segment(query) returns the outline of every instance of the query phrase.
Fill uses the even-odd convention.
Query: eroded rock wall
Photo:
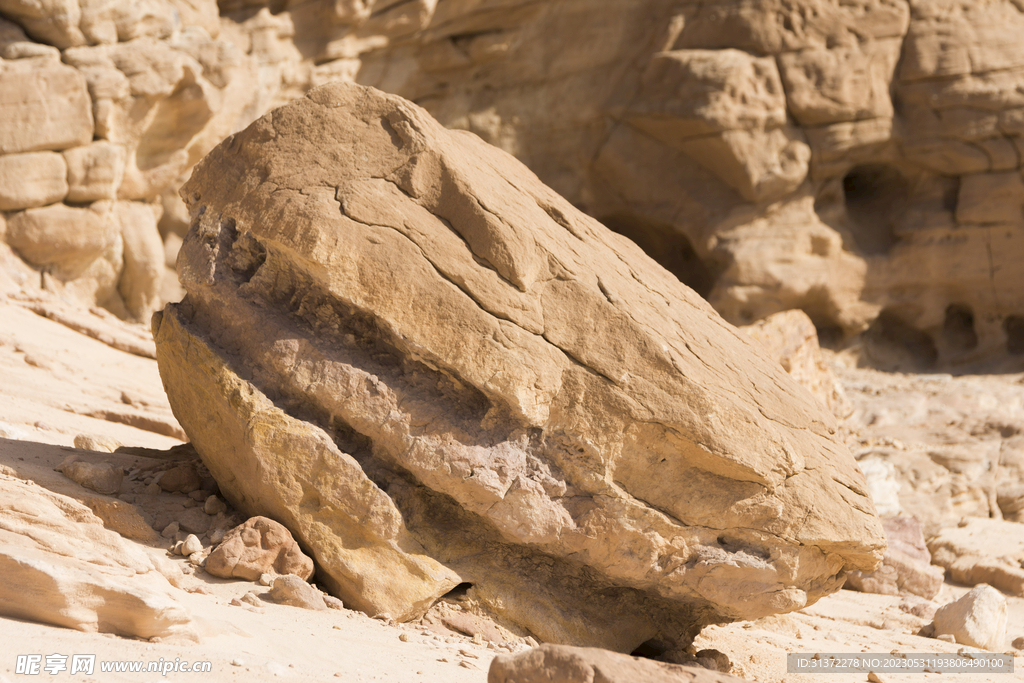
[[[168,261],[172,262],[188,219],[175,193],[197,159],[227,133],[324,82],[349,79],[401,95],[423,106],[446,126],[467,129],[516,156],[569,201],[631,239],[710,301],[731,322],[744,325],[784,309],[803,308],[827,337],[846,336],[869,328],[876,362],[906,369],[1024,351],[1024,271],[1014,266],[1022,254],[1024,102],[1020,93],[1024,8],[1018,0],[732,0],[712,3],[695,0],[571,0],[540,4],[518,0],[348,0],[336,3],[242,0],[103,4],[72,0],[48,11],[23,0],[3,0],[3,76],[11,121],[0,133],[0,176],[17,179],[0,190],[0,211],[38,213],[14,220],[9,239],[28,260],[80,294],[128,315],[144,317],[157,294],[136,263],[156,256],[156,241],[124,240],[122,213],[103,201],[155,202]],[[39,257],[69,219],[94,227],[71,261]],[[28,73],[43,75],[33,95],[22,95]],[[68,212],[55,203],[62,200],[94,214]]]
[[[167,300],[181,296],[172,268],[175,248],[187,227],[175,192],[197,160],[225,136],[263,112],[254,110],[256,74],[247,55],[219,39],[219,18],[215,2],[96,2],[71,0],[51,6],[17,0],[3,0],[0,7],[0,238],[40,273],[38,284],[88,304],[104,306],[124,318],[144,321]]]
[[[302,4],[223,3],[221,10],[250,35],[294,35],[294,46],[316,67],[304,76],[310,84],[337,74],[401,95],[423,106],[447,126],[470,130],[518,157],[571,202],[629,237],[708,299],[731,323],[744,324],[781,310],[802,307],[829,335],[849,335],[871,326],[878,362],[904,368],[1024,351],[1024,270],[1014,267],[1024,248],[1021,79],[1024,8],[1018,0],[979,2],[968,0],[731,0],[727,2],[598,0],[533,3],[517,1],[444,0],[383,7],[365,2],[327,10]],[[914,364],[891,358],[890,346],[911,352]]]

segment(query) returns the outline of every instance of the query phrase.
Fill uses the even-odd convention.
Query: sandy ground
[[[27,678],[15,674],[16,654],[96,654],[98,664],[93,677],[71,676],[66,672],[53,677],[90,681],[137,681],[176,680],[253,681],[275,680],[368,682],[373,681],[405,681],[457,683],[486,680],[486,669],[495,653],[466,639],[450,638],[451,642],[409,627],[385,625],[354,611],[313,612],[294,607],[267,604],[261,613],[246,607],[229,606],[231,597],[240,597],[254,586],[234,581],[212,586],[199,579],[212,593],[208,595],[183,593],[178,599],[202,621],[203,633],[201,643],[152,643],[103,634],[86,633],[6,619],[0,620],[0,638],[3,661],[0,670],[11,682]],[[211,662],[211,673],[177,673],[161,674],[100,673],[99,662],[130,660],[150,662],[163,661]]]
[[[460,683],[485,681],[490,659],[506,650],[455,633],[439,634],[421,626],[385,623],[350,610],[310,611],[261,600],[260,608],[229,603],[251,591],[262,596],[268,589],[255,583],[217,579],[200,570],[188,576],[175,594],[198,621],[200,642],[150,642],[0,618],[0,683],[31,679],[16,672],[17,655],[97,655],[95,674],[41,673],[40,678],[98,681],[221,680],[228,681],[317,680]],[[126,446],[166,450],[179,442],[153,359],[145,356],[145,329],[120,326],[98,314],[87,320],[88,335],[52,318],[61,318],[59,303],[0,299],[0,465],[49,489],[89,503],[98,497],[52,469],[76,449],[70,447],[78,434],[112,438]],[[754,622],[710,627],[697,639],[696,648],[714,648],[727,654],[733,663],[732,673],[760,683],[840,683],[870,681],[866,674],[786,674],[787,652],[958,652],[963,647],[914,635],[927,622],[900,609],[901,598],[842,591],[801,611]],[[101,673],[101,661],[161,661],[210,662],[210,673]],[[1014,675],[948,674],[878,675],[876,681],[1024,681],[1024,659],[1017,657]],[[1024,599],[1010,597],[1006,651],[1015,637],[1024,636]],[[84,457],[115,462],[129,470],[147,466],[153,455],[81,453]],[[121,494],[121,525],[145,516],[138,493]],[[936,603],[943,604],[963,594],[968,588],[946,584]],[[168,557],[166,539],[153,538],[148,551]],[[172,560],[191,572],[184,557]],[[178,504],[169,493],[166,505]]]

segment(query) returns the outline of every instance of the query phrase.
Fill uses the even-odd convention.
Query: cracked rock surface
[[[339,83],[322,86],[227,139],[199,164],[182,192],[193,220],[177,262],[187,297],[153,318],[159,367],[174,413],[233,506],[283,522],[314,557],[328,589],[356,609],[401,620],[414,618],[460,583],[505,624],[546,641],[630,651],[643,642],[686,643],[705,625],[797,610],[840,588],[848,571],[875,569],[885,538],[854,460],[837,439],[835,419],[777,365],[636,246],[576,210],[513,158],[467,133],[447,131],[415,105],[372,89]]]

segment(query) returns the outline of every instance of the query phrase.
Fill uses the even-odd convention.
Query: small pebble
[[[231,660],[231,665],[240,667],[244,665],[244,664],[243,660],[236,658]]]
[[[409,638],[408,634],[404,633],[403,633],[399,635],[399,640],[403,642],[409,642]]]
[[[181,548],[181,554],[183,555],[190,556],[203,550],[203,547],[201,541],[195,534],[189,534],[182,543]]]

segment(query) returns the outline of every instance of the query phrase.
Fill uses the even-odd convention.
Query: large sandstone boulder
[[[546,640],[630,650],[648,639],[684,642],[705,624],[796,610],[841,587],[848,570],[875,568],[885,541],[856,464],[836,439],[834,418],[770,359],[716,315],[710,307],[632,244],[574,209],[514,159],[470,134],[446,131],[419,107],[369,88],[333,83],[260,119],[206,156],[182,191],[194,220],[177,262],[188,297],[154,317],[159,367],[175,413],[228,499],[241,511],[280,520],[311,551],[329,589],[358,610],[409,620],[461,582],[504,621]]]

